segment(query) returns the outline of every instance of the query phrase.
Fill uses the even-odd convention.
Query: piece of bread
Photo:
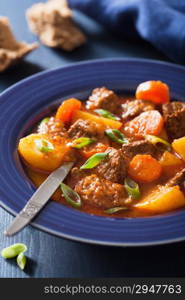
[[[38,35],[42,43],[47,46],[52,47],[61,48],[67,51],[71,51],[78,47],[82,45],[86,42],[86,37],[77,26],[74,22],[72,18],[72,11],[68,6],[66,0],[50,0],[45,3],[38,3],[33,5],[32,7],[28,9],[26,14],[28,23],[31,31],[35,34]]]
[[[4,17],[0,17],[0,72],[2,72],[12,65],[19,61],[21,59],[30,52],[37,48],[38,44],[37,43],[29,44],[25,42],[18,42],[15,38],[12,32],[8,18]]]

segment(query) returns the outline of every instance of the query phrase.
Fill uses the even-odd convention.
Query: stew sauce
[[[74,166],[64,182],[81,198],[82,205],[77,209],[84,212],[97,215],[111,217],[137,217],[150,216],[165,213],[185,207],[185,104],[177,101],[170,101],[169,87],[160,81],[149,81],[138,86],[135,97],[120,96],[105,87],[94,89],[86,102],[82,102],[77,99],[66,99],[52,116],[48,116],[38,124],[31,134],[21,139],[19,143],[18,150],[23,162],[27,175],[37,188],[52,171],[67,161],[74,161]],[[64,205],[71,206],[64,196],[60,187],[51,198]]]

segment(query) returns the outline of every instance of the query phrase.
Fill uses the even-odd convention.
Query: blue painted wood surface
[[[27,253],[29,259],[27,269],[23,272],[19,270],[14,261],[6,261],[0,257],[0,277],[8,277],[13,278],[26,277],[113,277],[170,276],[185,276],[185,262],[184,258],[185,248],[185,242],[181,243],[161,246],[136,248],[117,248],[87,245],[66,240],[56,237],[35,229],[30,226],[26,228],[16,236],[9,238],[5,237],[3,233],[13,218],[9,213],[0,208],[0,249],[13,243],[20,242],[26,243],[29,249]],[[75,13],[76,20],[81,25],[88,36],[88,44],[71,53],[66,53],[62,51],[50,49],[43,46],[28,56],[25,61],[8,71],[0,75],[0,92],[16,82],[30,75],[40,71],[66,65],[78,61],[90,59],[110,57],[139,57],[166,60],[166,58],[145,42],[134,42],[122,41],[109,33],[99,25],[79,13]],[[0,15],[7,16],[10,20],[16,36],[18,39],[30,42],[36,41],[36,37],[30,33],[25,20],[25,10],[37,1],[29,0],[14,1],[10,0],[0,0]]]

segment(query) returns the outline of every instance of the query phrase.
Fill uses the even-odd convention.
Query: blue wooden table
[[[22,277],[113,277],[169,276],[171,277],[180,276],[185,276],[185,261],[184,257],[185,249],[185,243],[181,243],[161,246],[136,248],[117,248],[88,245],[74,242],[53,236],[38,230],[30,226],[14,237],[10,238],[5,237],[3,232],[14,218],[0,207],[0,249],[10,244],[17,242],[22,242],[26,244],[29,249],[27,254],[29,258],[28,266],[25,272],[20,271],[14,262],[10,261],[6,261],[0,258],[0,277],[9,277],[13,278]],[[67,53],[57,50],[53,50],[43,46],[27,57],[25,61],[5,73],[0,75],[0,92],[16,82],[30,75],[43,70],[66,65],[78,61],[90,59],[110,57],[139,57],[166,60],[168,59],[164,57],[145,42],[135,42],[122,41],[112,36],[97,24],[79,13],[75,13],[76,20],[79,22],[88,36],[88,44],[72,53]],[[0,14],[9,17],[15,33],[18,39],[32,42],[37,39],[29,32],[25,18],[25,10],[35,2],[34,0],[23,0],[19,1],[5,0],[0,0]]]

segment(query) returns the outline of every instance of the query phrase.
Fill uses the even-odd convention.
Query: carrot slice
[[[169,102],[170,98],[169,93],[169,89],[168,85],[160,81],[147,81],[142,83],[137,87],[136,92],[136,99],[148,100],[153,102],[157,104],[161,104]]]
[[[131,136],[135,135],[142,136],[148,134],[158,136],[161,131],[163,127],[164,123],[163,117],[161,115],[157,110],[150,110],[152,111],[147,111],[142,113],[137,117],[130,121],[125,124],[124,131],[126,135]]]
[[[130,177],[139,182],[144,183],[151,182],[157,180],[160,176],[162,172],[162,168],[159,162],[154,158],[150,155],[142,155],[138,154],[133,158],[129,165],[128,172],[130,176]]]
[[[106,150],[109,146],[110,145],[106,145],[100,142],[100,143],[95,144],[97,145],[93,145],[93,144],[86,147],[82,150],[81,149],[80,153],[83,157],[88,158],[97,153],[105,152]]]
[[[64,101],[60,106],[57,111],[56,115],[56,119],[58,119],[65,123],[67,123],[71,121],[76,111],[80,110],[82,105],[80,101],[74,98],[70,98],[70,99]]]

